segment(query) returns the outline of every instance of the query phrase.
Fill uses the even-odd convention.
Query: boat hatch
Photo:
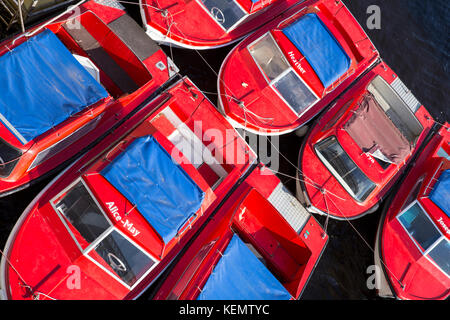
[[[347,72],[350,67],[351,60],[339,43],[328,29],[316,14],[311,13],[305,15],[283,29],[282,32],[295,46],[303,55],[314,70],[326,89]]]
[[[309,107],[319,99],[315,94],[297,74],[287,61],[270,33],[266,34],[248,46],[249,52],[274,90],[281,96],[297,115],[301,114]]]
[[[450,219],[450,169],[443,171],[438,180],[434,186],[432,191],[430,193],[429,197]]]
[[[343,127],[361,149],[364,152],[370,154],[374,157],[386,163],[390,163],[401,164],[410,153],[412,148],[410,143],[382,109],[373,95],[367,92],[358,103],[358,107],[350,118]]]
[[[450,276],[450,242],[446,237],[439,229],[424,210],[417,200],[415,201],[397,216],[398,220],[415,244],[421,253],[448,276]]]
[[[246,12],[242,8],[235,0],[200,0],[206,8],[209,13],[216,22],[224,29],[229,31],[234,27],[243,19],[247,16]]]
[[[129,288],[133,287],[147,273],[156,265],[157,261],[139,247],[132,241],[114,227],[98,204],[96,200],[82,180],[78,180],[75,184],[52,202],[53,206],[62,220],[64,224],[84,255],[106,272],[120,282]]]
[[[375,98],[380,107],[381,107],[389,118],[411,145],[415,145],[418,138],[423,131],[423,127],[410,109],[406,104],[394,90],[381,76],[377,76],[369,85],[367,89]]]
[[[25,144],[89,106],[108,96],[104,88],[83,68],[55,35],[50,30],[45,30],[1,57],[0,62],[3,68],[0,74],[0,120],[18,140]]]
[[[232,238],[225,251],[209,277],[197,299],[202,300],[287,300],[292,298],[290,294],[277,279],[235,233]]]
[[[315,145],[315,149],[320,159],[340,183],[352,197],[361,202],[364,201],[375,188],[376,186],[361,170],[347,154],[338,142],[335,136],[331,136]]]
[[[181,228],[192,216],[196,215],[204,199],[204,193],[184,170],[180,165],[176,164],[170,154],[151,136],[143,136],[135,140],[105,168],[100,173],[135,206],[142,215],[158,233],[166,244],[176,236]]]

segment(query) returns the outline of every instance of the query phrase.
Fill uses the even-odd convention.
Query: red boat
[[[256,165],[256,157],[246,143],[189,79],[184,78],[146,105],[51,182],[35,199],[20,217],[7,242],[0,270],[0,281],[4,296],[9,299],[136,299],[162,272],[177,255],[213,211],[217,209],[246,172]],[[151,95],[149,89],[144,95]]]
[[[353,82],[378,61],[379,54],[368,37],[350,12],[341,1],[329,0],[307,2],[293,7],[246,38],[231,51],[225,59],[220,70],[218,82],[219,107],[233,125],[261,135],[276,135],[288,133],[304,125],[329,104]]]
[[[166,82],[174,76],[173,65],[164,53],[120,7],[110,7],[117,2],[109,1],[107,5],[102,5],[100,1],[89,1],[72,10],[64,13],[32,29],[14,39],[3,42],[0,46],[0,89],[2,93],[0,97],[0,195],[5,195],[26,187],[31,183],[61,168],[131,114],[139,109],[144,101],[142,92],[158,94]]]
[[[409,299],[444,300],[449,298],[450,288],[450,159],[450,132],[448,122],[433,136],[408,172],[399,184],[395,194],[390,197],[383,211],[378,230],[375,251],[375,262],[378,267],[380,278],[378,294],[384,297],[395,297],[399,299]]]
[[[343,95],[337,102],[328,108],[314,124],[305,138],[300,151],[298,165],[297,197],[304,203],[310,211],[337,219],[354,219],[376,210],[378,205],[404,171],[408,162],[424,141],[434,124],[433,118],[390,68],[383,62],[372,69]]]
[[[211,49],[227,45],[238,40],[256,30],[266,23],[292,6],[299,4],[306,0],[186,0],[182,1],[168,0],[140,0],[141,12],[142,19],[148,35],[154,40],[167,45],[191,49]]]
[[[198,235],[172,268],[154,296],[155,299],[206,300],[282,300],[299,299],[328,241],[328,237],[320,225],[287,190],[271,171],[260,165],[245,180]]]

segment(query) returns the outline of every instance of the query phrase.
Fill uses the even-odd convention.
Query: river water
[[[447,0],[343,0],[349,9],[364,28],[386,62],[399,76],[415,95],[428,109],[438,122],[450,121],[449,40],[450,28],[449,24],[450,4]],[[377,225],[380,217],[380,211],[349,223],[330,220],[328,225],[329,243],[302,297],[306,299],[377,299],[374,290],[369,290],[366,284],[368,276],[366,270],[373,262],[373,249]],[[229,46],[221,49],[200,52],[201,56],[194,51],[164,48],[167,54],[171,56],[184,75],[188,75],[200,88],[206,92],[212,101],[216,101],[216,75],[224,58],[233,46]],[[15,222],[28,204],[50,180],[49,178],[25,190],[0,200],[0,248],[2,248]],[[293,134],[280,137],[280,152],[292,163],[296,163],[302,139]],[[381,13],[381,29],[368,30],[366,23],[368,17],[367,8],[372,5],[378,5]],[[280,172],[295,177],[295,168],[280,156]],[[280,175],[280,178],[292,192],[295,192],[295,181]],[[138,9],[133,5],[127,5],[128,12],[135,18],[139,19]],[[0,38],[5,35],[4,30],[0,30]],[[323,224],[323,217],[316,217]]]

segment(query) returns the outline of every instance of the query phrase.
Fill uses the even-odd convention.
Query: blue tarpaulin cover
[[[289,293],[275,277],[241,240],[237,235],[234,235],[229,244],[222,257],[214,269],[198,297],[198,300],[288,300],[292,297]]]
[[[101,171],[102,175],[120,192],[131,202],[158,233],[166,243],[174,237],[179,229],[200,207],[204,197],[204,193],[180,166],[174,162],[168,152],[151,136],[145,136],[136,139],[110,164]]]
[[[305,15],[298,20],[284,28],[282,31],[286,36],[296,47],[303,55],[315,71],[325,88],[327,88],[348,70],[350,66],[351,60],[338,42],[315,13],[311,13]]]
[[[450,218],[450,169],[443,172],[440,176],[433,189],[430,194],[430,199],[446,213]]]
[[[46,30],[16,47],[12,52],[8,52],[0,57],[0,119],[20,141],[24,144],[62,122],[74,114],[108,96],[105,90],[78,62],[56,36],[50,30]]]

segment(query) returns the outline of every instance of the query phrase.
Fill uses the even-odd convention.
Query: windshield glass
[[[375,184],[370,180],[367,177],[356,165],[353,161],[345,152],[337,141],[336,137],[332,136],[316,144],[315,148],[319,157],[342,185],[357,201],[364,201],[373,190],[375,188]]]
[[[279,48],[275,41],[272,37],[270,33],[268,33],[248,47],[250,53],[270,81],[275,79],[285,71],[291,67],[285,59],[283,54]]]
[[[19,159],[21,155],[21,151],[13,147],[7,143],[2,139],[0,139],[0,177],[1,177],[5,178],[9,176],[19,160]]]
[[[211,15],[225,30],[229,30],[233,26],[247,14],[238,6],[234,0],[201,0]]]
[[[447,276],[450,275],[450,243],[447,239],[443,239],[430,251],[429,255],[434,261],[447,275]]]
[[[82,182],[80,180],[76,185],[69,190],[60,200],[55,203],[57,210],[63,214],[66,220],[74,228],[69,228],[74,235],[79,245],[84,249],[110,227],[110,224]]]
[[[274,86],[288,103],[294,110],[297,114],[301,114],[305,110],[312,104],[317,100],[313,94],[298,76],[291,70],[289,72],[274,83]]]
[[[117,277],[131,287],[155,264],[155,261],[114,229],[110,234],[103,239],[89,254],[91,257],[104,266]]]
[[[398,218],[401,223],[406,229],[411,236],[425,252],[434,242],[440,238],[441,234],[432,221],[428,218],[426,214],[417,202],[416,202],[401,214]]]

